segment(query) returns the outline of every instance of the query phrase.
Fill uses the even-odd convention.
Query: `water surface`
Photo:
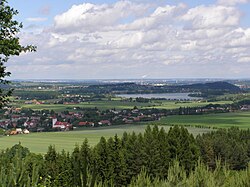
[[[202,98],[200,97],[193,97],[187,96],[191,93],[157,93],[155,94],[120,94],[116,95],[117,97],[130,98],[136,98],[140,97],[149,99],[156,98],[162,98],[172,100],[199,100]]]

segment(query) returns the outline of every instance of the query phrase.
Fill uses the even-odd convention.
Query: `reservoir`
[[[170,100],[199,100],[203,98],[199,97],[193,97],[187,96],[191,93],[156,93],[154,94],[120,94],[116,95],[117,97],[128,98],[136,98],[140,97],[150,99],[154,98],[158,98]]]

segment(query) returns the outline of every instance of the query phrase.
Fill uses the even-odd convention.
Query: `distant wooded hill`
[[[199,92],[200,96],[206,97],[208,95],[221,95],[225,93],[237,93],[242,92],[240,88],[234,85],[227,82],[214,82],[210,83],[201,83],[197,84],[181,85],[166,85],[160,86],[148,85],[144,85],[133,83],[121,83],[115,84],[95,85],[91,85],[87,87],[75,89],[73,89],[61,90],[64,92],[77,94],[75,93],[83,93],[106,94],[136,94],[141,93],[139,94],[156,93],[166,93],[189,92]]]
[[[242,90],[239,87],[234,85],[227,82],[213,82],[211,83],[207,83],[201,84],[203,83],[196,84],[186,85],[178,86],[181,88],[185,88],[197,90],[222,90],[232,92],[239,92]]]

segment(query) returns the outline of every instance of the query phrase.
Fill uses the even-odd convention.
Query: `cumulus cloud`
[[[177,6],[173,6],[167,5],[161,7],[157,7],[149,16],[144,16],[146,17],[139,18],[133,21],[132,23],[120,25],[120,27],[118,28],[125,30],[150,30],[165,26],[167,26],[175,23],[178,22],[178,17],[182,15],[186,8],[186,5],[184,4],[178,4]]]
[[[77,31],[86,32],[91,32],[99,30],[103,30],[109,26],[113,26],[115,24],[119,23],[120,21],[128,19],[131,16],[137,16],[143,14],[148,7],[142,4],[136,4],[129,1],[119,1],[116,3],[111,5],[107,4],[96,5],[88,3],[86,3],[79,5],[75,5],[71,7],[68,11],[62,14],[55,17],[55,25],[54,27],[56,31],[63,32],[68,32],[68,33]]]
[[[73,6],[63,13],[54,17],[54,24],[39,33],[23,33],[20,37],[23,44],[33,44],[38,46],[37,52],[25,55],[12,59],[8,68],[14,73],[24,78],[31,75],[35,78],[39,78],[46,74],[50,78],[140,78],[147,74],[149,78],[180,77],[217,77],[246,76],[250,67],[250,28],[244,28],[240,25],[241,15],[239,8],[235,7],[233,2],[226,4],[222,1],[213,5],[202,5],[190,8],[183,3],[172,5],[167,4],[154,6],[145,2],[119,1],[113,4],[95,4],[85,3]],[[221,68],[228,71],[221,72]],[[239,64],[244,66],[241,70]]]
[[[236,26],[239,25],[240,17],[240,11],[237,9],[233,7],[217,6],[213,5],[211,6],[199,6],[191,9],[184,15],[182,17],[183,20],[188,22],[192,28],[199,29],[203,29],[207,28],[209,29],[213,28],[226,27]],[[188,24],[187,27],[189,26]]]
[[[233,6],[237,4],[247,3],[250,2],[249,0],[218,0],[218,4],[225,5]]]

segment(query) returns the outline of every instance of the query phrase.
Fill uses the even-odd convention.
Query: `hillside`
[[[189,85],[184,85],[180,87],[185,88],[186,88],[198,90],[221,90],[231,92],[240,92],[241,90],[240,88],[234,85],[227,82],[225,82],[219,81],[221,82],[218,82],[204,83],[205,84],[201,83]]]

